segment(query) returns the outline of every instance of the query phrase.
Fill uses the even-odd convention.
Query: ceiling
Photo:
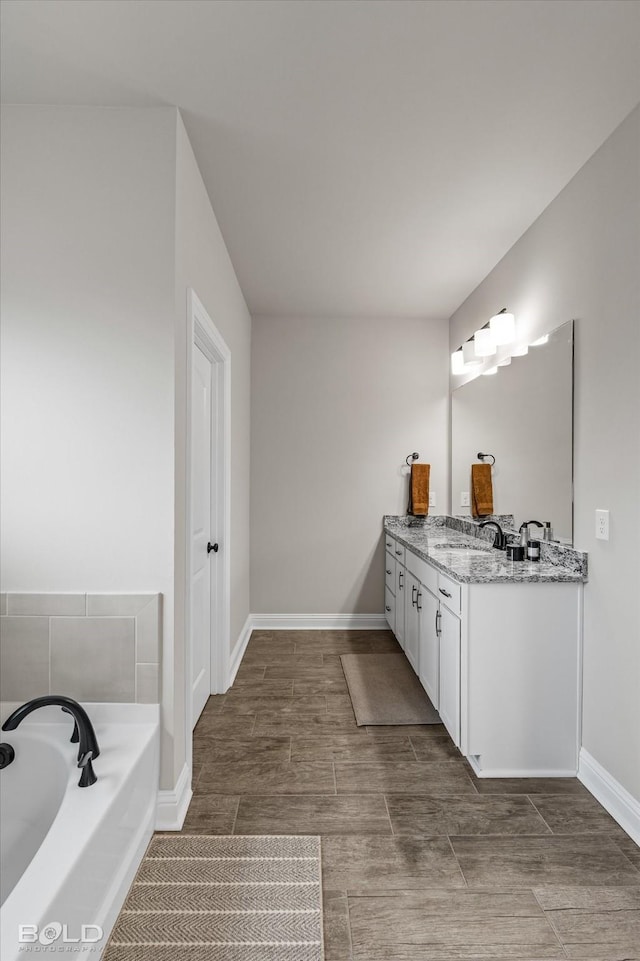
[[[640,100],[640,4],[635,0],[426,0],[164,0],[2,0],[2,95],[5,102],[123,105],[175,104],[180,107],[213,205],[252,314],[448,318],[592,154]]]

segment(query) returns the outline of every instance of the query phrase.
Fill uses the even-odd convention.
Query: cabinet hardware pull
[[[416,607],[417,605],[417,610],[421,612],[422,608],[418,602],[422,596],[422,592],[418,591],[417,596],[417,600]]]
[[[385,606],[386,611],[389,612],[391,611],[391,608],[389,606]]]
[[[402,554],[402,550],[396,550],[395,553],[396,555],[400,556]]]
[[[415,606],[416,602],[415,597],[417,590],[414,584],[412,587],[412,606]]]
[[[452,597],[452,594],[442,588],[439,588],[440,593],[444,595],[445,597],[450,598]]]
[[[403,585],[402,580],[404,575],[402,571],[400,572],[399,573],[399,588],[402,589],[403,589]]]
[[[391,573],[392,573],[390,569],[386,569],[386,574],[391,575]]]
[[[440,624],[441,616],[442,616],[440,611],[436,611],[436,635],[439,637],[441,634]]]

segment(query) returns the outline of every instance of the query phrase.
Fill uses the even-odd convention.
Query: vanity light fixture
[[[492,330],[486,326],[474,332],[475,356],[482,358],[495,355],[497,351],[497,347]]]
[[[490,318],[489,325],[496,345],[503,345],[512,343],[515,339],[515,317],[512,313],[508,312],[506,308],[501,308],[503,309]]]
[[[511,350],[511,356],[516,357],[525,356],[528,352],[528,344],[524,344],[520,346]]]
[[[464,363],[465,363],[465,370],[476,367],[481,365],[482,361],[476,354],[474,339],[470,338],[462,347]]]
[[[529,345],[533,347],[541,346],[548,343],[549,337],[549,333],[540,337],[536,340]]]
[[[484,371],[482,373],[483,376],[488,376],[497,374],[498,370],[498,366],[493,366],[495,367],[491,367]]]
[[[463,349],[460,348],[451,354],[451,373],[454,375],[459,375],[465,373],[465,363]]]

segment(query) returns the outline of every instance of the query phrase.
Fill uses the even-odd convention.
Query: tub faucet
[[[481,528],[488,526],[494,526],[496,530],[493,543],[493,548],[500,550],[506,550],[507,544],[506,536],[499,523],[494,521],[486,521],[477,525]]]
[[[98,742],[92,725],[87,713],[81,705],[71,698],[58,695],[46,695],[31,700],[15,710],[7,719],[2,726],[3,731],[15,730],[28,715],[39,708],[49,706],[58,706],[73,716],[75,723],[72,741],[79,740],[78,767],[82,769],[79,786],[84,787],[90,786],[98,780],[93,770],[92,761],[100,755]]]

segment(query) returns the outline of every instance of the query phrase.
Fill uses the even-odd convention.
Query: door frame
[[[187,298],[188,336],[186,374],[186,465],[185,481],[186,503],[185,545],[186,555],[185,612],[185,675],[187,762],[191,770],[192,764],[192,702],[191,693],[192,677],[191,595],[192,473],[192,444],[191,397],[193,373],[193,350],[197,346],[217,368],[215,403],[212,392],[211,447],[211,476],[216,478],[217,510],[211,513],[212,536],[216,537],[221,548],[211,569],[211,662],[210,689],[212,694],[226,692],[229,677],[230,611],[230,539],[231,517],[230,509],[231,471],[230,457],[231,447],[231,353],[224,339],[194,291],[188,287]]]

